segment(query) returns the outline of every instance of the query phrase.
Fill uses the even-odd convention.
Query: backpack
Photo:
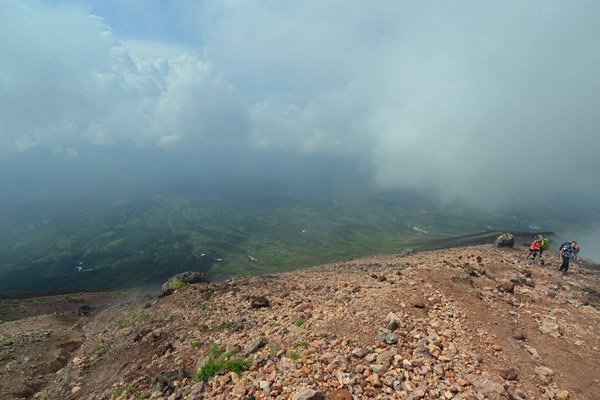
[[[559,248],[559,250],[561,250],[566,246],[570,246],[570,243],[572,242],[565,242],[561,244]]]
[[[543,250],[548,250],[550,248],[550,244],[551,240],[549,238],[545,238],[545,236],[542,240],[540,248]]]

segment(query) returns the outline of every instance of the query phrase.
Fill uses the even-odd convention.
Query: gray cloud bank
[[[51,6],[34,1],[0,3],[0,35],[11,40],[0,40],[0,162],[6,165],[18,155],[23,160],[42,149],[53,157],[83,160],[91,154],[111,154],[105,149],[151,149],[157,158],[198,157],[219,154],[223,163],[236,164],[241,159],[268,152],[281,155],[334,157],[352,160],[381,187],[426,190],[444,198],[480,204],[534,203],[570,199],[599,203],[600,93],[599,3],[594,1],[436,2],[359,1],[297,2],[228,1],[211,3],[175,2],[172,6],[185,8],[186,20],[170,22],[187,24],[186,32],[196,32],[191,43],[148,41],[116,34],[106,20],[71,2]],[[11,176],[19,176],[13,164]]]

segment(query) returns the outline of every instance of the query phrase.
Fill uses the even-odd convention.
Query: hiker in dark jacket
[[[576,241],[572,241],[563,245],[560,250],[560,255],[562,259],[562,263],[559,270],[566,274],[568,272],[570,259],[575,257],[579,251],[579,247]]]

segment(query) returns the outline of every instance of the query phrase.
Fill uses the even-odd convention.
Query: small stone
[[[353,399],[352,394],[350,391],[343,389],[345,390],[334,390],[332,394],[331,400],[351,400]]]
[[[509,368],[511,369],[503,370],[502,370],[500,374],[503,379],[508,380],[514,381],[518,379],[518,375],[517,371],[513,368]]]
[[[391,312],[387,314],[386,320],[386,324],[387,322],[386,329],[393,331],[399,327],[400,323],[400,319],[395,313]]]
[[[245,346],[243,352],[243,356],[246,357],[255,352],[262,347],[267,343],[267,341],[266,337],[262,336],[258,338]]]
[[[496,284],[496,289],[501,292],[506,293],[514,293],[514,289],[515,285],[513,282],[507,281],[501,281]]]
[[[567,400],[569,397],[569,392],[566,390],[560,390],[556,393],[555,398],[557,400]]]
[[[261,308],[265,308],[270,306],[270,302],[266,297],[262,296],[254,296],[250,298],[250,307],[254,309]]]
[[[513,331],[513,338],[517,340],[524,340],[526,339],[526,335],[525,335],[524,331],[523,331],[519,329],[515,329],[517,330]]]
[[[562,329],[553,319],[549,318],[545,318],[542,322],[539,328],[540,332],[557,338],[563,335]]]
[[[498,345],[499,344],[495,344],[491,346],[493,350],[499,352],[503,350],[502,346]]]
[[[420,309],[424,309],[426,306],[424,302],[420,300],[413,302],[412,305],[415,308]]]
[[[79,386],[74,386],[71,390],[71,394],[75,395],[76,394],[81,390],[81,387]]]
[[[353,356],[357,358],[363,358],[367,353],[367,351],[365,349],[361,348],[354,348],[351,353],[352,355]]]
[[[319,391],[313,389],[303,388],[305,389],[300,389],[292,398],[292,400],[325,400],[325,397],[323,393]]]
[[[534,371],[542,381],[547,382],[551,380],[554,373],[551,369],[541,366],[543,367],[535,367]]]
[[[239,380],[234,387],[232,391],[232,393],[240,397],[245,395],[247,391],[247,388],[245,383],[243,380]]]
[[[366,380],[374,387],[381,387],[381,382],[379,376],[376,374],[372,374],[368,376]]]
[[[538,352],[535,348],[531,346],[525,345],[525,348],[534,360],[541,360],[541,357]]]
[[[259,382],[259,387],[262,392],[268,395],[270,392],[270,384],[268,381],[264,381],[264,380]]]
[[[398,336],[394,333],[390,333],[385,336],[385,342],[388,344],[392,345],[398,343]]]
[[[311,310],[314,308],[312,304],[310,303],[302,303],[295,307],[294,310],[298,312],[303,312],[307,310]]]

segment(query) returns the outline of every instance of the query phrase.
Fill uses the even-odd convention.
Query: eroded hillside
[[[44,399],[413,399],[596,399],[600,389],[600,339],[597,335],[600,319],[600,274],[574,265],[570,275],[558,274],[556,255],[545,268],[530,264],[523,249],[496,249],[489,245],[418,253],[403,257],[373,257],[294,272],[187,286],[166,297],[140,300],[81,316],[77,322],[48,328],[40,340],[64,341],[64,367],[55,372],[37,371],[44,378],[34,390],[19,395]],[[1,324],[0,394],[11,399],[19,394],[19,375],[32,367],[24,331],[35,326],[34,318]],[[217,371],[221,367],[243,372]],[[69,340],[75,329],[78,337]]]

